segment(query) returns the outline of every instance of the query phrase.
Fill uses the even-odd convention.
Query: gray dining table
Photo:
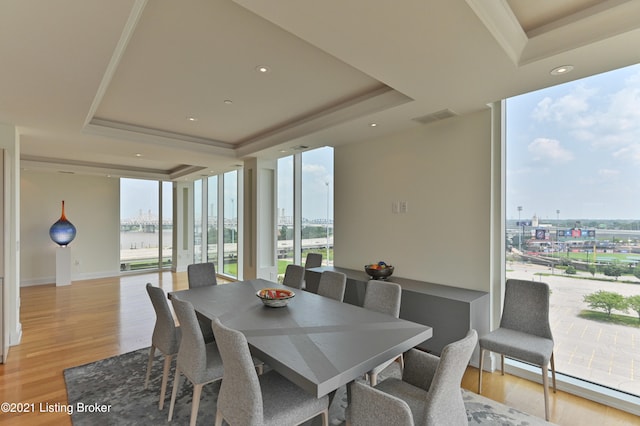
[[[216,317],[226,326],[241,331],[246,337],[253,355],[308,392],[319,397],[329,394],[359,377],[386,361],[393,358],[432,337],[431,327],[368,310],[305,291],[293,289],[296,293],[286,307],[275,308],[265,306],[255,293],[262,288],[286,288],[279,284],[261,279],[243,281],[190,289],[168,293],[170,298],[174,297],[191,302],[198,314],[209,319]]]

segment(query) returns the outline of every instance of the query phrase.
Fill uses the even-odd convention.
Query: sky
[[[317,149],[302,153],[303,217],[310,219],[326,219],[328,213],[331,220],[333,216],[333,149],[328,147]],[[158,216],[158,181],[121,178],[121,200],[120,213],[122,219],[128,219],[147,216],[150,211],[153,216]],[[292,216],[293,202],[293,157],[289,156],[279,161],[278,182],[278,206],[285,209],[285,216]],[[231,211],[233,207],[237,209],[237,194],[234,189],[237,184],[237,173],[230,172],[225,175],[225,217],[236,217]],[[163,208],[168,220],[172,215],[172,186],[171,182],[164,182],[163,187]],[[329,202],[329,211],[326,210]]]
[[[307,151],[302,154],[302,217],[310,220],[317,219],[325,220],[328,214],[331,221],[333,217],[333,147],[324,147],[318,149]],[[289,156],[279,160],[278,165],[278,207],[284,209],[284,216],[293,216],[293,156]]]
[[[640,64],[508,99],[506,105],[506,192],[506,218],[528,220],[535,215],[541,219],[617,219],[640,220]]]
[[[120,178],[121,196],[120,209],[121,219],[129,219],[136,218],[140,216],[146,217],[150,213],[157,218],[158,214],[158,181],[148,180]],[[163,182],[163,210],[165,215],[164,219],[168,219],[172,217],[172,184],[169,182]]]

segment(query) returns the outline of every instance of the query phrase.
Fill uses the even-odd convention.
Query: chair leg
[[[552,352],[550,360],[551,364],[552,376],[553,390],[555,394],[556,392],[556,373],[555,366],[554,353]]]
[[[486,349],[480,349],[479,362],[479,368],[478,389],[478,394],[481,394],[482,388],[482,377],[484,360],[484,356]]]
[[[217,410],[216,413],[215,422],[215,426],[222,426],[223,421],[223,417],[219,410]]]
[[[501,354],[501,375],[504,376],[504,372],[505,358],[504,354]]]
[[[400,365],[400,370],[401,376],[402,376],[404,369],[404,358],[403,354],[400,354],[396,360]]]
[[[377,373],[371,372],[368,373],[368,375],[371,388],[372,387],[376,386],[377,382]]]
[[[149,383],[151,370],[155,353],[155,346],[151,345],[148,359],[146,376],[144,385],[144,389],[147,389]]]
[[[544,391],[545,414],[545,420],[549,422],[549,408],[548,375],[548,369],[547,365],[543,365],[542,368],[542,379]]]
[[[323,410],[321,414],[322,414],[322,425],[324,426],[328,426],[329,418],[329,414],[328,409],[324,410]]]
[[[169,412],[168,417],[168,421],[172,420],[173,411],[174,409],[175,401],[179,387],[180,387],[182,378],[180,370],[176,367],[172,393],[171,398]]]
[[[196,422],[198,413],[199,406],[203,384],[193,384],[193,392],[192,407],[190,421],[190,426],[196,426]]]
[[[171,355],[165,355],[164,365],[163,372],[160,397],[159,404],[159,409],[162,410],[164,405],[166,390],[168,379],[171,363],[173,356]]]

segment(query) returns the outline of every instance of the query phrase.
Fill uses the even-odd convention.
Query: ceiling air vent
[[[309,148],[309,146],[303,145],[297,145],[299,146],[295,146],[290,149],[292,150],[304,150]]]
[[[413,118],[412,120],[425,124],[457,116],[455,112],[449,109],[444,109],[439,111],[419,117]]]

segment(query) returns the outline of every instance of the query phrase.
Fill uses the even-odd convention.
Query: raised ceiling
[[[5,0],[0,17],[0,53],[3,64],[0,81],[0,122],[17,125],[24,167],[161,179],[189,178],[233,169],[249,156],[275,157],[296,152],[301,146],[314,147],[364,141],[444,117],[476,111],[496,100],[640,62],[640,1],[549,0],[497,0],[372,2],[368,0],[343,1],[259,0],[59,0],[52,2]],[[548,74],[553,67],[566,64],[574,65],[573,73],[559,77]]]

